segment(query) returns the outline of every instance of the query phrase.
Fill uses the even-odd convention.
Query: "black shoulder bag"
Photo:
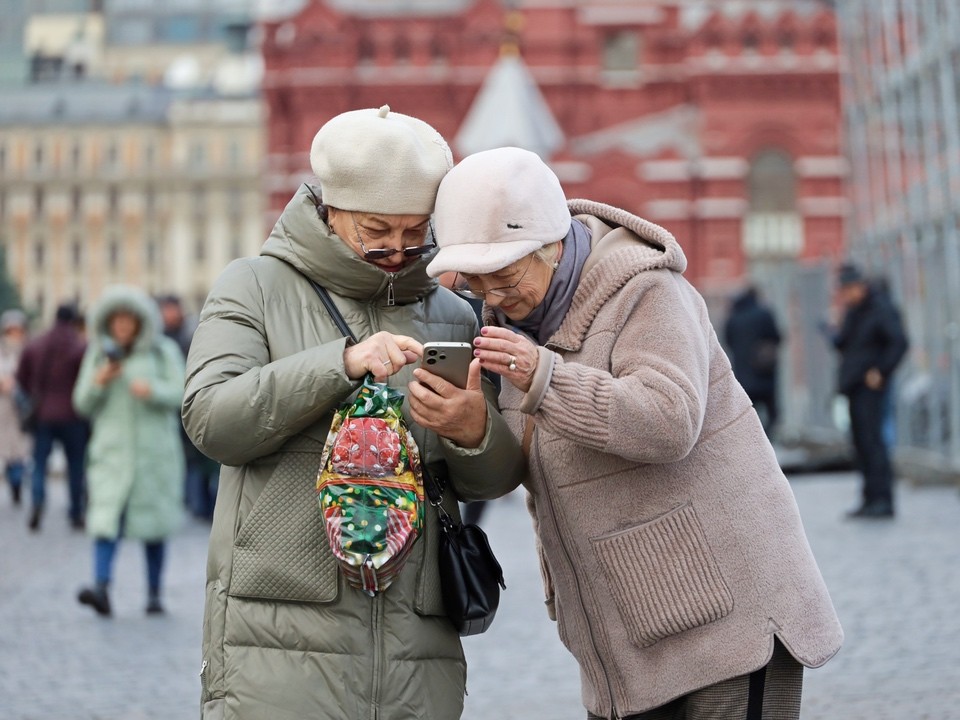
[[[430,475],[424,463],[422,467],[429,502],[437,511],[440,527],[438,565],[445,611],[460,636],[478,635],[488,629],[494,618],[499,605],[500,589],[506,589],[501,568],[490,547],[486,534],[479,526],[456,521],[442,505],[444,487]],[[307,278],[333,321],[342,334],[356,342],[356,338],[326,290],[312,279]]]

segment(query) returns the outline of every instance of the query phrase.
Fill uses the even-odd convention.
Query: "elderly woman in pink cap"
[[[803,668],[823,665],[840,649],[842,630],[803,529],[795,501],[758,418],[718,342],[702,298],[684,278],[685,256],[670,232],[624,210],[585,200],[566,200],[558,179],[536,154],[512,147],[468,155],[440,184],[435,217],[440,250],[427,269],[430,275],[459,272],[464,294],[485,299],[484,326],[473,346],[483,367],[502,375],[501,410],[529,455],[528,495],[538,538],[548,606],[562,641],[580,663],[583,701],[589,718],[680,719],[798,718]]]

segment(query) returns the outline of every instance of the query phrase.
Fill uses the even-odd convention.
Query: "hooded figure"
[[[139,289],[127,286],[108,287],[89,317],[90,340],[72,397],[76,411],[91,421],[92,435],[88,450],[88,496],[86,530],[95,540],[94,586],[82,590],[78,599],[103,615],[111,614],[108,592],[114,552],[121,536],[145,541],[148,578],[147,613],[162,613],[160,599],[164,541],[178,526],[182,517],[183,457],[180,443],[178,410],[183,396],[184,360],[176,343],[162,335],[157,304]]]

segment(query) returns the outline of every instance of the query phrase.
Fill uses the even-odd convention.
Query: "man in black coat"
[[[779,347],[782,338],[771,310],[760,302],[756,288],[749,287],[734,299],[730,313],[724,327],[724,337],[735,376],[744,389],[760,416],[765,431],[769,437],[778,417],[776,397]]]
[[[893,491],[893,474],[888,448],[883,436],[884,400],[892,373],[905,355],[908,344],[899,313],[887,295],[872,287],[857,266],[847,264],[840,267],[838,278],[840,300],[846,309],[841,328],[832,340],[840,355],[838,391],[848,398],[853,443],[863,478],[862,504],[850,513],[850,517],[891,518],[894,514]]]

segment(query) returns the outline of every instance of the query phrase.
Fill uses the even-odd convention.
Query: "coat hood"
[[[681,273],[686,269],[687,263],[684,253],[672,234],[662,227],[619,208],[587,200],[577,199],[568,201],[571,214],[587,226],[591,234],[591,252],[582,270],[580,283],[569,312],[558,331],[549,341],[548,346],[570,350],[579,348],[594,318],[609,298],[640,273],[653,270],[666,270]]]
[[[162,324],[158,307],[154,300],[141,290],[133,286],[125,285],[115,285],[107,287],[90,314],[89,333],[92,346],[102,348],[105,340],[109,335],[107,325],[110,315],[119,310],[130,311],[139,318],[141,325],[139,334],[134,344],[134,351],[153,345],[161,333]]]
[[[261,255],[274,257],[286,262],[308,277],[336,294],[356,299],[385,299],[392,275],[362,259],[338,236],[327,225],[319,187],[304,183],[298,190],[285,208],[261,250]],[[426,276],[426,266],[435,253],[428,253],[392,276],[394,294],[397,304],[406,304],[422,298],[438,286],[438,282]]]

